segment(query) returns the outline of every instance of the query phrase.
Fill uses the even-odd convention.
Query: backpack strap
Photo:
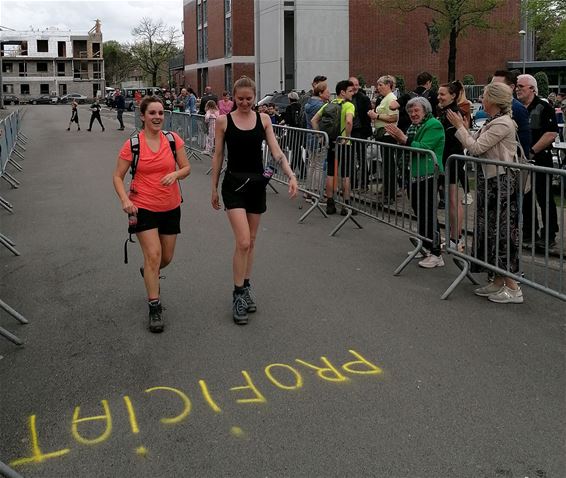
[[[162,131],[165,136],[169,142],[171,150],[173,154],[175,161],[176,162],[177,162],[176,145],[175,139],[171,131]]]
[[[130,148],[132,155],[132,159],[130,172],[133,181],[139,160],[140,153],[140,149],[139,134],[130,137]]]

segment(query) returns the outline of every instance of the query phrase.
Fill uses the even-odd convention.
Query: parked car
[[[20,99],[16,95],[10,94],[4,94],[3,97],[4,104],[8,104],[15,105],[20,103]]]
[[[275,92],[268,94],[261,99],[258,103],[258,105],[267,105],[271,103],[275,104],[280,114],[284,113],[286,109],[289,104],[289,100],[287,96],[288,93],[282,92]]]
[[[62,96],[58,99],[60,103],[71,103],[73,100],[80,104],[82,104],[86,103],[87,99],[86,95],[82,95],[77,93],[71,93]]]
[[[26,101],[29,103],[34,105],[37,104],[52,104],[57,102],[57,97],[55,97],[48,95],[42,95],[35,97],[31,97]]]

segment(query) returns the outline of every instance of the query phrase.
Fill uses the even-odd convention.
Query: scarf
[[[407,136],[407,140],[406,145],[410,145],[413,141],[421,127],[431,118],[432,118],[432,113],[427,113],[423,119],[419,124],[414,124],[412,123],[409,127],[406,134]]]

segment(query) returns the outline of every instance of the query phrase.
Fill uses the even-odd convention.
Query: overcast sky
[[[167,26],[172,26],[176,28],[181,39],[181,24],[183,17],[183,0],[124,1],[120,0],[108,1],[86,0],[60,1],[40,1],[0,0],[0,25],[17,30],[43,29],[47,27],[57,27],[64,30],[82,31],[86,32],[94,26],[96,19],[100,19],[102,26],[103,41],[115,40],[121,42],[133,42],[131,31],[143,17],[149,17],[156,20],[162,19]]]

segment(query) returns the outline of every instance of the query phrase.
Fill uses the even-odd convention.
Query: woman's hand
[[[387,133],[391,135],[398,143],[402,144],[406,144],[407,140],[407,137],[400,128],[393,124],[386,124],[384,127]]]
[[[213,190],[212,193],[211,203],[213,208],[218,211],[221,207],[219,199],[219,195],[217,190]]]
[[[371,110],[369,110],[368,113],[367,113],[370,118],[370,119],[375,120],[377,119],[377,113],[375,111]]]
[[[122,207],[123,211],[130,215],[137,215],[138,209],[132,202],[129,198],[122,202]]]
[[[178,177],[177,171],[168,174],[164,176],[161,180],[161,184],[165,186],[169,186],[173,184],[177,181]]]
[[[298,185],[297,181],[296,176],[291,176],[290,180],[289,181],[289,187],[288,191],[289,193],[289,198],[292,199],[296,197],[297,195],[298,189]]]
[[[446,116],[450,123],[457,129],[465,125],[462,117],[460,113],[457,113],[451,110],[447,110]]]

